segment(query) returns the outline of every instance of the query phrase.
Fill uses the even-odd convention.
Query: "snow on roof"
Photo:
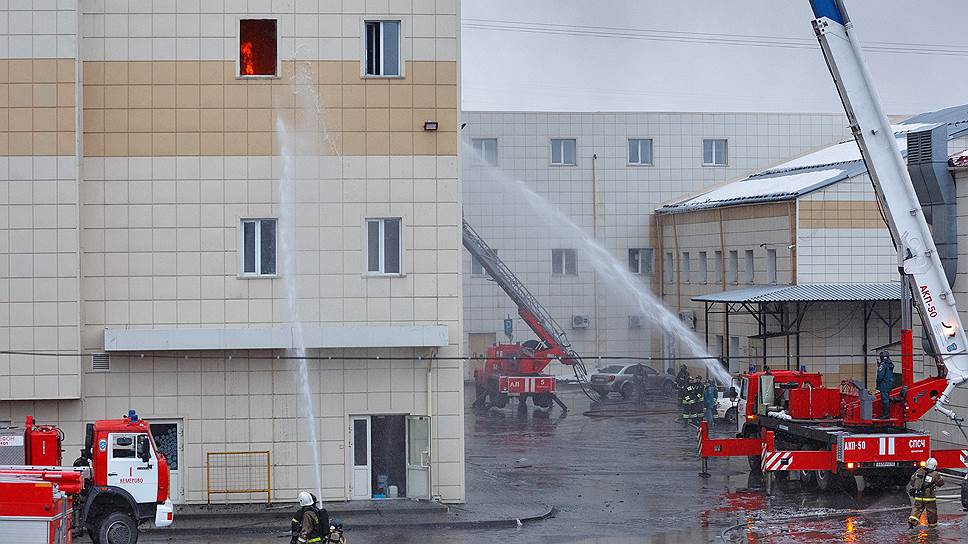
[[[666,208],[682,208],[695,209],[723,205],[759,202],[792,198],[848,177],[844,168],[831,168],[822,170],[810,170],[773,176],[761,176],[753,177],[737,182],[729,183],[690,199],[664,207]]]
[[[658,209],[657,213],[669,213],[721,206],[792,199],[848,178],[864,173],[866,169],[856,142],[852,139],[816,151],[753,174],[744,179],[728,183],[694,196],[665,205]],[[898,148],[902,155],[906,155],[907,133],[931,129],[943,124],[949,125],[949,138],[962,135],[968,128],[968,104],[932,112],[924,113],[892,126]],[[968,166],[968,149],[965,154],[960,165]]]

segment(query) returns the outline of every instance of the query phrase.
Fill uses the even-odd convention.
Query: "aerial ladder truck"
[[[897,251],[902,291],[902,384],[890,392],[889,413],[881,414],[880,393],[872,395],[858,383],[845,380],[839,388],[824,387],[821,374],[795,371],[751,372],[740,377],[737,438],[710,438],[705,422],[698,429],[698,445],[704,473],[710,456],[748,456],[751,468],[763,472],[768,493],[776,476],[800,480],[803,484],[827,489],[837,476],[853,477],[858,493],[867,485],[883,486],[901,484],[932,455],[940,468],[968,468],[968,449],[933,449],[929,435],[907,428],[933,409],[961,428],[965,419],[948,405],[955,387],[968,380],[968,343],[951,289],[917,193],[895,141],[895,135],[874,88],[843,0],[810,0],[815,16],[813,27],[835,83]],[[937,375],[914,382],[911,300],[917,309],[938,370]]]
[[[519,407],[525,407],[529,397],[536,407],[548,409],[555,403],[565,412],[568,407],[556,396],[556,378],[543,373],[544,369],[555,360],[572,367],[576,378],[580,382],[586,378],[586,370],[580,357],[571,346],[564,330],[473,228],[464,219],[462,233],[463,245],[480,264],[487,274],[508,296],[517,307],[519,316],[536,335],[538,339],[517,343],[498,343],[488,348],[483,366],[475,371],[476,397],[474,405],[478,407],[491,406],[504,408],[511,398],[518,398]]]

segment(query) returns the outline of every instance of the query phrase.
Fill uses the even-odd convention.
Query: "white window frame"
[[[551,255],[552,267],[551,265],[552,276],[557,277],[578,277],[577,250],[573,248],[553,248],[551,251]],[[555,272],[555,257],[557,251],[561,258],[561,273]],[[574,272],[570,273],[568,269],[568,255],[570,254],[574,256]]]
[[[472,138],[472,146],[475,152],[472,162],[474,165],[487,166],[497,166],[499,161],[498,148],[498,138],[493,137],[491,138]],[[494,162],[489,162],[486,157],[486,143],[493,142],[494,150]],[[478,143],[481,143],[480,148],[478,148]]]
[[[242,80],[259,79],[279,79],[281,72],[281,43],[282,29],[281,20],[277,17],[261,17],[255,16],[247,17],[239,17],[235,19],[235,44],[236,48],[235,57],[235,71],[236,79]],[[241,24],[242,20],[276,20],[276,61],[275,74],[271,75],[262,74],[256,75],[245,75],[241,74],[241,63],[239,50],[241,46]]]
[[[727,283],[737,284],[739,280],[738,262],[738,250],[729,250],[728,257],[726,274]]]
[[[665,283],[673,283],[674,279],[674,262],[675,260],[673,252],[665,252],[663,264],[664,266],[663,274]]]
[[[701,151],[702,155],[702,166],[707,167],[723,167],[728,166],[729,152],[728,150],[729,146],[727,138],[703,138]],[[723,142],[723,153],[724,157],[722,162],[717,162],[716,149],[715,142],[713,145],[713,162],[706,162],[705,157],[705,145],[707,141],[719,142],[718,141]]]
[[[398,277],[405,275],[404,262],[404,225],[401,217],[368,217],[364,219],[363,230],[363,276]],[[399,222],[399,237],[398,244],[399,272],[383,272],[386,265],[385,254],[385,227],[386,221],[395,221]],[[379,235],[380,241],[378,258],[380,271],[369,271],[369,233],[368,226],[370,222],[380,222]]]
[[[650,276],[654,274],[654,250],[651,248],[629,248],[629,253],[630,271],[635,274],[647,276]],[[632,266],[632,253],[633,251],[637,252],[636,256],[635,267]]]
[[[767,248],[767,279],[769,284],[777,284],[777,275],[778,277],[777,268],[777,249]]]
[[[744,270],[746,283],[753,284],[755,277],[755,255],[753,250],[745,250],[744,257]]]
[[[627,153],[627,165],[634,167],[650,167],[654,166],[654,143],[652,138],[628,138]],[[634,163],[631,159],[630,149],[633,141],[638,142],[638,149],[639,161]],[[650,154],[650,162],[642,162],[642,142],[648,142],[648,146]]]
[[[549,165],[557,167],[568,167],[577,166],[577,160],[578,156],[577,149],[577,138],[566,137],[549,138]],[[571,141],[575,143],[575,154],[573,163],[564,162],[565,160],[565,151],[564,142]],[[556,143],[561,146],[560,153],[562,162],[557,163],[553,162],[553,149]]]
[[[700,251],[698,254],[698,282],[702,284],[708,284],[708,255],[706,251]]]
[[[715,250],[713,260],[714,258],[714,282],[718,284],[723,281],[723,254],[721,250]]]
[[[265,217],[260,218],[240,218],[239,223],[239,248],[238,252],[239,258],[239,271],[238,276],[241,278],[274,278],[279,276],[279,264],[278,253],[279,243],[279,222],[277,218]],[[276,239],[274,244],[275,252],[274,260],[275,266],[275,273],[269,274],[265,274],[261,273],[262,263],[262,223],[266,221],[271,221],[275,222],[275,235]],[[247,222],[255,224],[255,258],[256,272],[245,272],[245,241],[244,226]]]
[[[402,18],[386,17],[367,17],[361,21],[361,54],[360,77],[366,79],[401,79],[405,77],[406,59],[404,53],[405,22]],[[394,75],[385,75],[385,71],[384,62],[385,56],[381,50],[380,67],[381,74],[367,74],[367,38],[366,27],[367,23],[381,23],[381,48],[382,46],[382,37],[384,36],[383,25],[386,22],[395,22],[399,24],[398,65],[398,74]]]

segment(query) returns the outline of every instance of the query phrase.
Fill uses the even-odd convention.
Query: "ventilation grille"
[[[91,365],[92,371],[103,372],[110,371],[110,354],[106,353],[93,353],[91,357]]]
[[[932,133],[929,129],[924,131],[912,132],[907,133],[907,156],[908,164],[917,164],[930,163],[932,160]]]

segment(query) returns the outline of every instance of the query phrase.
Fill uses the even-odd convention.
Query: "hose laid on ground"
[[[724,544],[730,544],[725,535],[734,530],[750,526],[758,522],[765,522],[769,525],[805,519],[828,519],[843,516],[852,516],[876,513],[881,513],[901,511],[909,511],[912,506],[904,506],[902,507],[897,507],[847,512],[819,514],[809,514],[766,520],[762,519],[752,520],[736,524],[725,529],[720,533],[720,538]],[[961,499],[959,498],[951,498],[947,496],[940,496],[936,498],[941,502],[948,502]]]

